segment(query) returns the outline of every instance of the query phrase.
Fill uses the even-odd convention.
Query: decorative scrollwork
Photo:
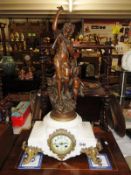
[[[42,152],[42,149],[37,147],[29,146],[28,147],[25,141],[24,141],[22,145],[22,148],[27,156],[24,158],[23,163],[24,164],[29,164],[27,163],[31,162],[31,160],[35,159],[36,155],[41,152]]]
[[[86,156],[88,156],[95,164],[102,165],[101,160],[98,156],[99,154],[99,152],[102,148],[101,144],[98,142],[96,146],[97,147],[93,147],[83,148],[81,151],[81,152],[86,154]]]

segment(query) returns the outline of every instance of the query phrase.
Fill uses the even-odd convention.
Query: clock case
[[[49,111],[49,113],[43,118],[43,121],[36,121],[29,137],[28,142],[28,147],[36,147],[41,149],[43,153],[44,154],[62,161],[69,159],[69,158],[77,156],[81,154],[85,150],[88,148],[96,148],[98,142],[94,135],[93,131],[92,126],[89,122],[83,122],[81,116],[77,114],[76,118],[72,120],[68,121],[58,121],[52,118]]]

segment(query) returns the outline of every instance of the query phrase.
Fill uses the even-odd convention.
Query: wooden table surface
[[[23,153],[21,147],[23,141],[27,140],[29,135],[29,131],[24,131],[18,136],[10,153],[3,167],[0,171],[0,175],[131,175],[131,171],[129,169],[128,165],[127,165],[123,156],[111,132],[106,132],[102,130],[98,127],[94,127],[94,131],[97,138],[101,141],[103,148],[102,153],[106,153],[112,165],[112,170],[90,170],[88,164],[87,157],[83,154],[74,158],[72,158],[66,161],[62,162],[59,161],[44,155],[41,169],[37,170],[21,170],[17,169],[17,167],[21,158],[21,156]]]

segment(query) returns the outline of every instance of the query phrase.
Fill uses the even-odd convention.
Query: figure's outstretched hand
[[[60,7],[57,7],[59,12],[62,12],[64,10],[63,6],[58,6]]]

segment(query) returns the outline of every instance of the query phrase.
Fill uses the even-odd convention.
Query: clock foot
[[[37,147],[29,146],[28,147],[25,141],[24,141],[22,145],[22,149],[23,149],[26,155],[26,156],[23,161],[23,164],[27,164],[33,160],[34,158],[35,160],[36,155],[41,152],[42,154],[42,149]]]
[[[101,160],[98,156],[99,155],[99,151],[102,149],[100,147],[96,145],[96,147],[92,147],[84,148],[82,149],[82,153],[85,153],[87,157],[88,156],[95,164],[102,165]]]

